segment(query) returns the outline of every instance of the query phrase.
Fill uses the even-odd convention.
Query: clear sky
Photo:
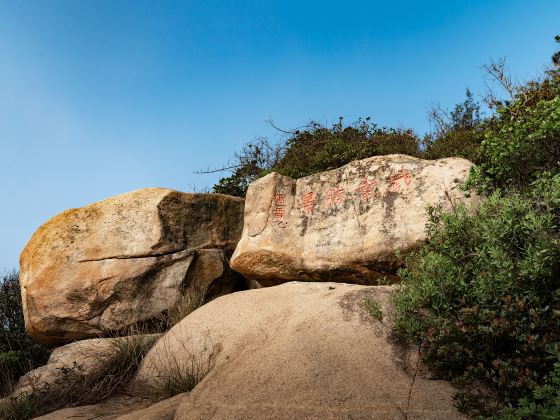
[[[540,73],[554,50],[553,36],[560,32],[560,1],[336,1],[211,1],[102,1],[98,0],[40,1],[0,1],[0,184],[2,195],[0,210],[0,268],[17,268],[20,251],[37,228],[56,213],[116,194],[144,187],[166,187],[186,191],[212,185],[219,175],[195,176],[194,171],[225,164],[237,148],[258,136],[275,136],[266,122],[270,117],[282,128],[296,128],[312,119],[331,124],[341,115],[349,122],[361,116],[369,116],[380,125],[409,127],[420,133],[427,131],[426,110],[435,101],[448,108],[463,99],[466,86],[478,94],[484,93],[481,65],[505,55],[511,72],[523,81]]]

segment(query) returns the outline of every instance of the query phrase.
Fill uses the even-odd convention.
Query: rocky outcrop
[[[113,363],[119,363],[121,359],[127,356],[124,352],[140,351],[141,348],[147,350],[159,338],[161,334],[150,334],[131,337],[101,338],[78,341],[55,349],[51,354],[47,364],[29,372],[20,378],[13,394],[14,396],[22,394],[32,394],[48,389],[50,393],[54,394],[58,392],[62,395],[68,388],[72,381],[92,384],[99,378],[103,376],[103,372],[107,371]]]
[[[309,281],[337,281],[362,284],[376,284],[381,276],[395,279],[394,275],[404,256],[419,245],[426,237],[425,226],[428,219],[426,207],[440,205],[448,209],[457,202],[469,203],[477,198],[467,198],[460,188],[469,173],[472,163],[459,157],[428,161],[402,155],[387,155],[353,162],[341,168],[295,180],[274,172],[252,183],[247,191],[243,234],[231,261],[232,268],[266,286],[294,280]]]
[[[156,390],[171,379],[206,375],[190,393],[183,397],[175,415],[175,419],[340,418],[382,418],[451,419],[462,418],[453,405],[453,387],[442,381],[429,380],[418,358],[418,350],[396,343],[392,335],[393,311],[389,298],[391,286],[366,286],[332,283],[311,283],[293,282],[274,287],[240,292],[218,298],[189,315],[157,342],[144,359],[138,373],[131,386],[149,386]],[[381,309],[382,315],[369,313],[367,307],[377,306]]]
[[[50,220],[37,230],[21,254],[21,281],[24,315],[28,333],[40,342],[55,343],[102,335],[154,317],[174,306],[187,287],[202,286],[211,288],[214,296],[229,293],[241,277],[229,269],[228,260],[240,237],[243,223],[243,199],[217,194],[187,194],[165,189],[150,188],[119,195],[81,208],[68,210]]]

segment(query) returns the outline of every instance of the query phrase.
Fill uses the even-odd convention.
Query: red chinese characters
[[[356,190],[364,201],[367,201],[374,195],[376,187],[380,184],[378,180],[372,180],[365,178],[360,181]]]
[[[276,193],[273,198],[274,206],[272,212],[274,218],[274,222],[281,228],[285,228],[287,225],[287,221],[283,220],[284,216],[285,205],[284,194],[282,193]]]
[[[411,183],[413,179],[411,174],[409,170],[405,169],[403,164],[400,171],[388,177],[389,184],[389,191],[393,192],[397,192],[407,188]]]
[[[329,190],[328,190],[326,195],[327,201],[330,207],[344,203],[346,199],[346,193],[342,187],[338,186]]]
[[[315,193],[313,192],[309,192],[301,196],[301,208],[306,215],[311,216],[313,212],[314,208],[315,205],[317,201],[317,197]]]

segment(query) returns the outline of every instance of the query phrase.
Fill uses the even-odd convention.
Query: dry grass
[[[202,306],[206,303],[206,290],[194,287],[186,290],[178,304],[168,312],[168,328],[171,328],[191,313]]]
[[[156,394],[161,398],[169,398],[178,394],[191,391],[214,367],[217,355],[219,351],[219,346],[214,345],[209,335],[200,339],[199,344],[200,348],[197,350],[187,344],[191,341],[183,331],[175,332],[181,338],[174,341],[174,345],[172,349],[169,341],[162,341],[163,347],[160,349],[158,365],[163,373],[158,374]]]
[[[91,354],[87,354],[88,363],[98,363],[100,368],[93,373],[86,373],[83,366],[75,362],[70,366],[63,365],[57,368],[56,380],[46,383],[34,384],[21,391],[17,391],[10,396],[0,400],[0,417],[15,420],[32,418],[65,408],[94,404],[104,400],[126,385],[136,372],[143,358],[154,342],[145,338],[147,333],[168,330],[191,313],[206,303],[206,291],[199,288],[189,288],[180,301],[156,326],[134,327],[127,331],[125,336],[110,338],[110,348],[90,350]],[[157,391],[157,397],[167,397],[192,390],[214,366],[215,355],[213,351],[203,356],[194,355],[185,350],[175,357],[167,356],[167,365],[171,367]],[[8,377],[9,373],[3,370],[0,374],[0,382],[11,385],[4,395],[11,395],[15,384],[14,378]]]
[[[175,364],[163,381],[161,386],[160,393],[163,398],[169,398],[178,394],[191,391],[211,370],[214,366],[215,358],[214,354],[207,358],[197,357],[191,353],[186,355],[187,360],[186,365]]]
[[[92,374],[84,374],[84,367],[75,362],[70,366],[57,367],[58,375],[52,383],[44,383],[40,385],[32,385],[30,390],[23,391],[0,401],[0,412],[8,419],[25,419],[38,416],[64,408],[92,404],[102,401],[128,382],[136,371],[142,359],[152,345],[153,340],[148,340],[143,334],[137,333],[129,336],[110,339],[110,349],[87,355],[93,360],[97,359],[100,367]]]

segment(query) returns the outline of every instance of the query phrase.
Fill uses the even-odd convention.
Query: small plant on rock
[[[381,304],[377,301],[371,298],[365,298],[363,302],[363,304],[365,308],[372,317],[380,321],[382,321],[383,317],[383,313],[381,308]]]

